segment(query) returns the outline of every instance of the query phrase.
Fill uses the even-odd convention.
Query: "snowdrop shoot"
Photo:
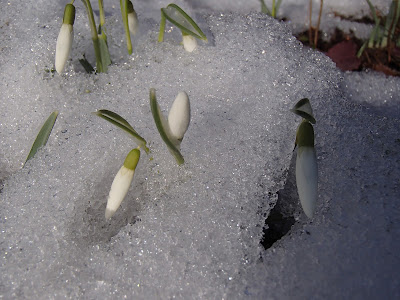
[[[180,151],[180,145],[190,123],[190,105],[188,95],[184,92],[180,92],[173,103],[169,113],[168,120],[164,116],[158,104],[156,97],[155,88],[150,88],[150,105],[152,114],[158,131],[159,131],[160,135],[170,152],[175,158],[178,164],[180,165],[184,163],[184,159]]]
[[[74,5],[70,3],[65,6],[63,21],[57,40],[56,49],[55,62],[55,66],[57,73],[61,74],[65,67],[66,62],[68,58],[72,47],[73,37],[73,26],[75,18],[75,9]]]
[[[161,8],[161,18],[159,35],[158,39],[159,43],[163,41],[164,34],[166,21],[167,20],[180,29],[182,33],[182,43],[186,51],[190,52],[194,51],[197,47],[197,39],[203,40],[207,43],[207,38],[198,26],[189,15],[184,12],[180,7],[174,4],[170,4],[165,8]]]
[[[187,94],[183,91],[178,94],[170,109],[168,117],[168,124],[170,133],[172,138],[176,140],[180,144],[189,126],[190,120],[190,104],[189,99]]]
[[[301,204],[304,211],[308,218],[312,218],[315,211],[317,198],[318,184],[318,171],[316,154],[314,146],[314,130],[312,125],[309,120],[313,120],[315,124],[315,120],[312,114],[311,106],[308,99],[301,99],[292,111],[300,115],[305,116],[298,128],[296,136],[297,153],[296,164],[296,184]]]
[[[136,148],[131,150],[127,156],[122,167],[120,169],[116,175],[111,186],[108,198],[107,203],[105,214],[105,219],[110,219],[115,213],[124,199],[128,191],[134,176],[134,173],[140,157],[140,149]]]
[[[137,15],[132,3],[130,0],[128,0],[128,4],[127,11],[129,31],[135,36],[138,31],[138,29],[139,25]]]

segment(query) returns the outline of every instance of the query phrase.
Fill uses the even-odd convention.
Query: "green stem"
[[[129,28],[128,19],[128,0],[120,0],[120,5],[122,18],[125,31],[126,41],[127,45],[127,49],[130,56],[132,53],[132,46]]]
[[[100,24],[101,28],[103,28],[105,23],[105,15],[103,7],[103,0],[98,0],[99,10],[100,20]]]
[[[88,15],[89,23],[91,30],[92,39],[95,52],[96,60],[96,67],[98,72],[103,72],[103,68],[101,60],[101,53],[98,39],[98,35],[95,22],[92,8],[89,0],[82,0],[86,8]]]
[[[164,33],[165,29],[166,19],[162,10],[161,9],[161,14],[160,29],[158,38],[158,42],[163,42]]]
[[[276,16],[276,11],[275,0],[272,0],[272,17],[275,18]]]

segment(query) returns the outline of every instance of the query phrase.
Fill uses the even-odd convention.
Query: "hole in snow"
[[[294,152],[288,172],[287,180],[283,189],[278,192],[278,199],[276,204],[269,214],[266,220],[261,241],[262,246],[266,249],[270,248],[276,242],[289,233],[296,221],[295,214],[300,210],[295,179],[295,160],[296,156]]]

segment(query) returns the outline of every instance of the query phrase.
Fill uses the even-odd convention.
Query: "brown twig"
[[[312,29],[313,31],[312,24],[312,0],[310,0],[309,3],[309,43],[312,47]]]
[[[320,24],[322,12],[323,6],[323,0],[321,0],[320,8],[318,18],[317,24],[315,32],[314,41],[314,47],[317,48],[318,39],[318,35]]]

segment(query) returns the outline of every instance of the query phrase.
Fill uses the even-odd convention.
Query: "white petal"
[[[139,24],[138,21],[137,15],[135,11],[131,12],[133,13],[128,13],[128,24],[129,30],[134,36],[137,33]]]
[[[178,140],[182,140],[184,135],[187,130],[189,126],[190,120],[190,104],[188,96],[185,92],[180,92],[173,103],[169,112],[168,119],[168,123],[171,135]]]
[[[105,214],[106,219],[111,218],[117,210],[125,197],[128,191],[134,176],[134,171],[122,166],[115,177],[113,182],[111,186],[110,192],[108,198]]]
[[[311,219],[313,215],[316,207],[317,196],[318,180],[318,172],[316,155],[314,147],[299,147],[298,149],[296,163],[296,182],[299,196],[302,207],[306,215]]]
[[[183,35],[183,45],[185,50],[189,52],[190,52],[194,51],[197,47],[197,42],[196,38],[190,35]]]
[[[55,65],[56,71],[60,74],[63,72],[65,65],[70,53],[72,47],[73,37],[73,29],[72,25],[68,24],[62,24],[57,40],[56,48]]]

